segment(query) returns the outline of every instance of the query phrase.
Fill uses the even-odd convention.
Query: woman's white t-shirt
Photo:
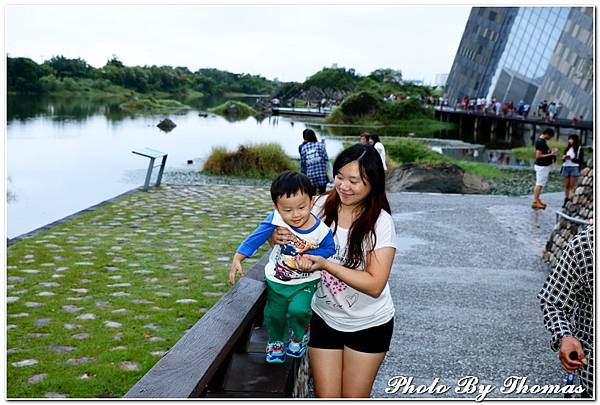
[[[378,142],[374,144],[374,148],[378,151],[379,154],[383,163],[383,165],[384,171],[387,171],[386,160],[386,156],[385,149],[382,143],[380,142]]]
[[[330,327],[343,332],[353,332],[381,325],[393,318],[395,311],[388,282],[379,298],[374,298],[351,287],[326,271],[321,270],[321,281],[312,299],[311,306],[312,310],[326,322]],[[390,214],[382,210],[376,223],[375,228],[376,239],[375,250],[385,247],[395,247],[396,235],[393,220]],[[334,235],[334,240],[337,252],[327,260],[343,265],[347,247],[348,230],[338,227]],[[313,208],[313,213],[319,216],[325,198],[319,198]],[[353,271],[365,271],[362,267]],[[335,230],[335,223],[330,228]]]
[[[572,161],[578,157],[575,154],[574,148],[569,148],[569,149],[566,154],[568,156],[572,159],[569,160],[566,160],[564,161],[562,166],[569,167],[579,167],[578,163]]]

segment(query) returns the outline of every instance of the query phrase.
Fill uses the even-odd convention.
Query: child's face
[[[278,197],[277,202],[274,207],[279,213],[285,222],[292,227],[299,228],[306,224],[310,218],[310,214],[313,203],[309,195],[301,192],[298,192],[288,197],[285,195]]]

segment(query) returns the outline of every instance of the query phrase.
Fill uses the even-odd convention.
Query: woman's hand
[[[284,227],[277,227],[269,239],[269,243],[272,245],[276,244],[283,245],[287,243],[293,239],[293,235],[290,230]]]
[[[304,270],[303,267],[301,270],[309,272],[311,272],[319,270],[326,270],[326,267],[329,261],[321,256],[312,255],[308,254],[305,254],[302,256],[304,260],[307,260],[311,262],[311,264],[308,270]]]

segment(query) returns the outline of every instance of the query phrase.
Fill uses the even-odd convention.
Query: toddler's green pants
[[[300,340],[304,334],[305,330],[309,324],[312,314],[312,310],[310,305],[313,295],[320,280],[315,280],[300,284],[295,284],[289,285],[273,282],[267,279],[267,299],[264,311],[264,318],[270,340],[284,341],[288,341],[288,323],[292,330],[294,339]]]

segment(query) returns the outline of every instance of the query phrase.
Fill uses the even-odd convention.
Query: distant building
[[[433,85],[436,87],[446,86],[444,85],[446,85],[449,74],[445,73],[446,74],[436,74],[435,77]]]
[[[592,93],[593,83],[592,73],[593,7],[474,7],[471,12],[447,82],[446,94],[450,101],[465,96],[495,98],[504,101],[512,101],[516,104],[521,100],[532,105],[534,112],[538,103],[543,100],[561,102],[558,117],[581,115],[587,120],[591,120],[593,115]]]
[[[499,59],[503,52],[508,38],[508,33],[518,12],[518,8],[510,7],[506,8],[474,7],[471,11],[456,55],[446,85],[446,96],[451,103],[458,98],[466,96],[477,97],[482,97],[486,96],[490,87],[492,78]]]
[[[594,37],[593,28],[593,9],[589,7],[572,7],[565,25],[552,56],[544,78],[534,99],[533,105],[537,106],[540,101],[560,101],[562,105],[558,112],[558,118],[569,118],[583,116],[585,120],[591,120],[593,116],[593,99],[592,90],[594,86],[593,73],[594,66],[592,45]]]

